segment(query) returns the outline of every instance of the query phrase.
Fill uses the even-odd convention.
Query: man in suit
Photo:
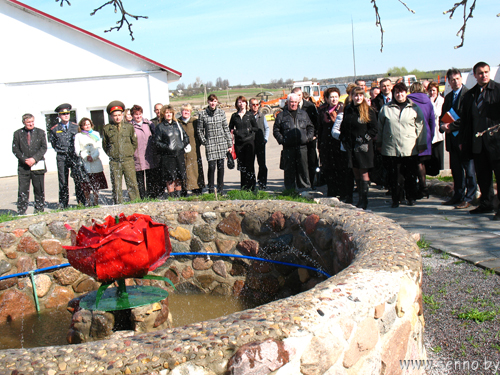
[[[69,172],[71,168],[71,175],[75,184],[75,192],[78,204],[85,205],[85,197],[81,188],[82,177],[80,173],[82,170],[76,167],[78,158],[74,150],[74,141],[75,135],[79,132],[78,125],[70,120],[70,111],[72,107],[69,103],[65,103],[58,106],[55,110],[58,114],[60,122],[51,128],[49,134],[49,140],[54,150],[57,154],[56,159],[57,163],[59,187],[59,209],[64,209],[68,207],[69,201]]]
[[[314,178],[318,167],[317,144],[317,129],[318,113],[316,107],[313,103],[308,100],[304,100],[302,91],[298,86],[291,91],[299,97],[299,108],[307,113],[311,122],[314,127],[314,136],[312,140],[307,143],[307,161],[309,178],[311,189],[315,189],[314,182]]]
[[[461,125],[459,132],[464,158],[473,158],[477,176],[477,181],[481,191],[480,205],[469,213],[474,214],[493,212],[493,185],[492,170],[499,182],[500,178],[500,84],[490,79],[490,66],[484,62],[479,62],[474,66],[473,71],[477,84],[465,94],[463,101],[463,113]],[[500,211],[497,211],[493,219],[500,220]],[[500,188],[497,193],[500,199]]]
[[[35,122],[33,114],[23,114],[22,119],[24,127],[14,132],[12,151],[18,160],[18,198],[17,205],[18,215],[25,215],[29,201],[29,194],[30,180],[32,184],[35,196],[34,213],[44,212],[45,199],[44,190],[44,175],[46,171],[44,156],[47,150],[47,144],[44,130],[35,127]]]
[[[452,91],[446,95],[442,109],[442,113],[440,117],[440,133],[446,133],[445,144],[450,157],[450,166],[454,182],[454,196],[449,200],[441,204],[445,205],[454,205],[458,209],[464,209],[469,207],[476,194],[477,189],[477,185],[473,160],[463,158],[459,146],[459,133],[461,122],[463,98],[468,89],[462,83],[462,76],[460,70],[453,68],[447,71],[446,77],[451,87]],[[443,117],[452,109],[459,118],[452,122],[443,122]]]
[[[371,106],[376,110],[377,116],[383,106],[388,103],[392,100],[392,90],[393,86],[391,81],[389,78],[385,78],[380,81],[380,92],[372,101]]]

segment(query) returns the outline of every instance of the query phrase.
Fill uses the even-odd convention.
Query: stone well
[[[171,278],[179,290],[246,296],[267,304],[220,318],[176,328],[68,346],[0,351],[0,373],[22,373],[67,374],[71,373],[146,374],[156,373],[177,375],[186,374],[396,374],[401,373],[400,359],[426,359],[422,333],[424,325],[421,291],[422,272],[420,254],[413,238],[393,221],[349,206],[331,207],[327,205],[277,201],[230,201],[226,202],[159,202],[50,214],[4,223],[0,230],[0,276],[66,262],[63,245],[69,244],[69,233],[63,225],[68,222],[75,229],[110,215],[141,213],[169,226],[173,252],[212,252],[251,255],[319,268],[334,276],[327,278],[314,271],[239,259],[207,257],[173,257],[154,273]],[[71,299],[98,286],[94,280],[70,267],[37,277],[36,284],[41,307],[48,308],[67,303]],[[0,280],[0,323],[34,311],[31,284],[27,278]]]

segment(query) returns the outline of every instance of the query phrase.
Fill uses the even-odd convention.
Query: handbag
[[[280,159],[279,168],[282,170],[286,169],[285,168],[285,162],[284,157],[283,150],[281,150]]]
[[[227,168],[231,170],[235,168],[235,163],[231,152],[228,151],[227,154]]]

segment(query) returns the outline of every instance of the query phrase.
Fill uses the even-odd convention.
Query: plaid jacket
[[[217,160],[226,158],[226,155],[228,148],[232,147],[232,138],[229,129],[225,113],[222,109],[217,108],[213,111],[208,106],[207,108],[199,112],[199,122],[197,131],[202,144],[205,146],[207,159],[209,161]]]

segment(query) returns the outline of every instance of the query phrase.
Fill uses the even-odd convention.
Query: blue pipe
[[[169,255],[173,257],[178,256],[204,256],[225,257],[238,258],[254,260],[262,261],[277,264],[312,270],[320,273],[324,275],[330,279],[331,275],[319,269],[314,268],[309,266],[301,265],[273,260],[250,256],[235,254],[194,252],[191,253],[187,252],[188,253],[172,253]],[[16,277],[20,277],[30,275],[30,273],[37,273],[65,267],[70,266],[70,263],[63,263],[65,264],[56,265],[30,271],[14,274],[12,274],[0,277],[0,281],[6,279]]]
[[[30,273],[35,273],[42,272],[65,267],[70,266],[70,263],[63,263],[65,264],[56,265],[39,269],[34,270],[15,274],[12,274],[0,277],[0,281],[5,279],[30,275]]]
[[[200,255],[226,257],[239,258],[255,260],[284,265],[291,266],[299,268],[303,268],[315,271],[320,273],[324,275],[329,278],[332,276],[323,271],[309,266],[300,265],[291,263],[267,259],[256,257],[236,254],[214,253],[207,253],[197,252],[191,253],[171,253],[170,256],[178,256],[195,255]]]

